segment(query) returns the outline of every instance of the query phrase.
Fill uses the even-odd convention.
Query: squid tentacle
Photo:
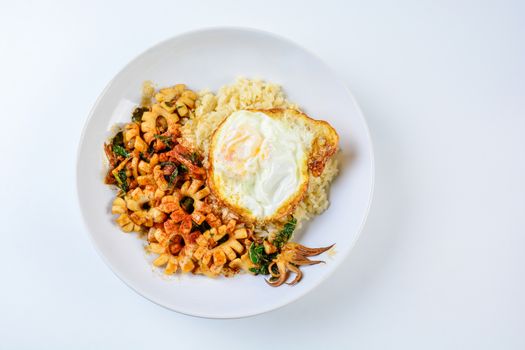
[[[303,259],[296,259],[291,262],[295,264],[296,265],[302,266],[315,265],[321,263],[325,263],[324,261],[320,260],[310,260],[306,258],[301,258]]]
[[[296,266],[292,264],[287,264],[288,269],[296,274],[295,279],[290,282],[286,283],[289,285],[294,285],[298,283],[302,278],[302,274],[303,275],[300,269]]]
[[[268,265],[268,269],[271,276],[266,282],[273,287],[278,287],[285,283],[289,285],[295,285],[302,279],[303,274],[299,266],[306,266],[319,264],[325,262],[321,260],[311,260],[307,257],[318,255],[325,252],[334,246],[332,245],[327,247],[315,248],[311,248],[295,243],[290,242],[285,244],[277,258]],[[293,281],[287,282],[290,272],[295,273]],[[277,266],[277,272],[273,271],[275,266]]]
[[[332,248],[334,246],[332,245],[326,247],[314,248],[310,248],[300,245],[299,244],[296,248],[296,250],[302,253],[307,256],[315,256],[320,254]]]

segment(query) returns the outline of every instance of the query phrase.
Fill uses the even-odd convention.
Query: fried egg
[[[262,222],[273,221],[291,213],[306,192],[310,176],[319,176],[324,168],[324,164],[337,150],[338,136],[334,129],[326,122],[312,119],[300,112],[290,109],[274,109],[270,110],[243,110],[232,113],[218,127],[213,134],[208,158],[210,163],[208,181],[210,188],[219,200],[247,220]]]

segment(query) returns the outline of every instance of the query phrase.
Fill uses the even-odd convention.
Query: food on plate
[[[219,200],[245,219],[251,221],[274,221],[290,214],[304,195],[308,186],[310,175],[317,176],[321,174],[325,163],[336,152],[338,139],[336,132],[328,123],[311,119],[304,114],[293,109],[272,109],[268,110],[242,110],[234,112],[225,119],[214,132],[210,146],[209,159],[209,184]]]
[[[266,282],[275,287],[288,281],[291,271],[296,276],[289,284],[295,284],[303,278],[300,267],[320,263],[308,258],[326,252],[331,247],[309,248],[291,241],[294,231],[306,220],[324,211],[328,205],[328,191],[330,183],[337,173],[338,134],[327,122],[312,119],[284,98],[283,92],[277,85],[256,80],[240,79],[233,84],[222,87],[215,95],[207,90],[196,92],[181,84],[158,90],[150,83],[145,83],[142,102],[132,113],[131,122],[122,126],[104,146],[109,168],[104,183],[120,188],[110,210],[116,215],[116,222],[124,232],[140,232],[147,241],[146,250],[154,254],[153,264],[169,275],[178,272],[200,274],[212,277],[233,275],[241,271],[269,276]]]

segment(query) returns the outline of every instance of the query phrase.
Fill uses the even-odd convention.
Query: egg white
[[[212,189],[220,200],[229,205],[245,216],[258,221],[266,220],[280,216],[285,208],[303,196],[308,182],[308,148],[312,142],[312,135],[288,123],[283,119],[273,118],[262,112],[241,110],[231,114],[214,133],[209,157],[212,171],[209,179]]]

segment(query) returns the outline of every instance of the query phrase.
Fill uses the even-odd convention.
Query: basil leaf
[[[291,237],[298,221],[294,218],[292,218],[285,224],[283,228],[276,236],[272,243],[279,249],[281,249],[284,245]]]
[[[122,190],[122,191],[127,192],[129,187],[128,188],[127,177],[125,170],[121,170],[116,174],[115,178],[118,184],[119,188],[123,189]]]
[[[115,145],[124,147],[123,134],[122,130],[113,137],[112,142],[111,142],[114,147]]]
[[[259,259],[257,255],[256,256],[255,247],[256,247],[254,242],[251,243],[249,250],[249,257],[252,262],[252,263],[257,264],[259,261]]]
[[[278,253],[266,254],[263,245],[259,245],[254,242],[250,245],[248,252],[251,262],[257,266],[250,268],[253,273],[258,274],[269,275],[269,266],[272,261],[277,257]]]
[[[167,146],[171,148],[173,146],[173,142],[172,137],[168,136],[160,135],[154,135],[155,138],[159,140]]]
[[[119,145],[113,144],[112,149],[114,154],[121,156],[125,158],[127,158],[131,155],[125,150],[125,148]]]
[[[211,229],[211,226],[206,222],[208,221],[204,221],[199,225],[192,221],[192,232],[194,231],[198,231],[202,233]]]
[[[227,235],[226,233],[224,236],[220,238],[217,242],[217,245],[220,245],[225,242],[228,241],[229,237],[228,233]]]
[[[145,156],[143,152],[140,152],[139,155],[139,157],[141,160],[146,162],[149,163],[149,159]]]
[[[179,203],[186,213],[191,214],[194,210],[194,205],[193,207],[194,201],[194,199],[186,196],[187,197],[182,198],[180,202]]]
[[[178,174],[178,170],[176,167],[170,176],[168,182],[168,187],[172,187]],[[170,163],[172,163],[171,161]]]
[[[268,275],[269,274],[268,265],[263,265],[263,266],[256,268],[255,267],[249,268],[249,270],[257,275],[260,274],[264,275]]]
[[[187,157],[192,163],[200,167],[202,167],[202,161],[201,163],[200,158],[198,154],[199,153],[194,152],[187,156]]]
[[[142,117],[144,113],[144,112],[149,111],[149,109],[142,107],[137,107],[132,113],[132,118],[131,118],[133,122],[137,122],[137,123],[142,121]]]
[[[255,264],[256,264],[260,263],[262,256],[264,252],[264,247],[261,245],[256,245],[253,241],[249,249],[249,257],[251,261]]]
[[[153,155],[155,151],[153,145],[153,143],[150,143],[148,147],[148,148],[147,152],[149,157],[153,157],[151,156]]]

